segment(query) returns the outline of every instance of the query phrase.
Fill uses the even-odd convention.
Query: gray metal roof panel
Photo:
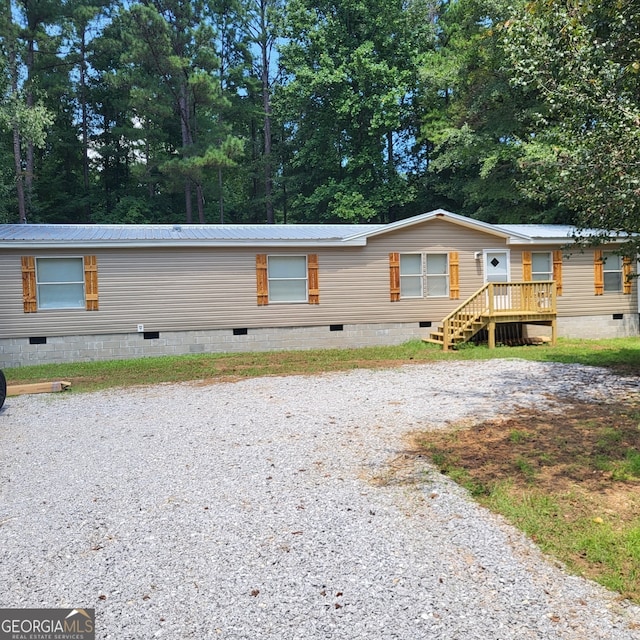
[[[355,235],[379,229],[385,225],[186,225],[71,225],[49,224],[9,224],[0,226],[0,242],[67,243],[80,243],[87,242],[110,243],[168,242],[177,241],[198,243],[235,242],[257,243],[271,241],[295,242],[300,241],[340,241]]]
[[[567,238],[565,239],[569,240],[573,238],[576,230],[575,226],[567,225],[539,224],[501,224],[496,226],[508,232],[520,234],[528,236],[535,240]]]

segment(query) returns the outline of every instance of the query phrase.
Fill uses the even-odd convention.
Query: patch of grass
[[[619,445],[622,440],[622,433],[614,427],[605,427],[599,431],[597,446],[605,453],[614,449]]]
[[[536,472],[533,465],[528,460],[521,456],[518,456],[514,462],[515,466],[522,475],[528,482],[532,482],[535,478]]]
[[[519,444],[531,438],[532,434],[528,432],[517,429],[513,429],[509,434],[509,440],[514,444]]]
[[[625,482],[636,480],[640,480],[640,451],[633,449],[628,449],[625,455],[625,458],[621,460],[617,460],[613,463],[608,464],[612,475],[612,479]]]
[[[637,418],[637,409],[623,404],[601,404],[575,403],[566,405],[556,414],[541,414],[531,410],[520,410],[517,415],[464,428],[455,427],[453,432],[429,432],[412,435],[413,451],[431,458],[437,468],[469,491],[483,505],[501,514],[532,538],[544,552],[555,556],[574,572],[592,579],[640,604],[640,431]]]
[[[233,380],[242,378],[271,375],[301,375],[364,368],[390,368],[402,365],[447,361],[485,360],[508,357],[548,362],[553,361],[608,367],[622,375],[640,375],[640,339],[629,338],[608,340],[559,340],[556,348],[548,345],[513,347],[491,350],[484,346],[475,346],[444,353],[438,346],[414,340],[398,346],[345,349],[310,350],[248,353],[219,353],[76,363],[39,365],[5,369],[5,374],[10,384],[58,380],[70,380],[74,391],[87,391],[115,387],[195,380]]]

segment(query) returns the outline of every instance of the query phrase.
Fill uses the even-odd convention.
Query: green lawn
[[[209,354],[61,364],[49,364],[6,369],[5,374],[9,384],[62,380],[70,381],[74,391],[88,391],[111,387],[206,379],[232,379],[270,375],[295,375],[363,368],[386,368],[407,364],[462,360],[479,360],[497,358],[522,358],[530,360],[571,363],[607,367],[625,375],[638,375],[640,371],[640,338],[606,340],[559,340],[555,348],[547,345],[512,347],[501,347],[491,350],[484,346],[467,346],[457,351],[444,353],[437,345],[430,345],[417,340],[393,347],[375,347],[356,349],[341,349],[286,351],[233,354]]]

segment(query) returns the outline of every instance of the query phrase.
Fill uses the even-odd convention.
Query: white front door
[[[492,282],[508,282],[510,278],[509,251],[503,250],[485,250],[484,254],[485,274],[485,283]]]
[[[510,281],[510,258],[508,250],[484,250],[484,269],[485,283],[506,283]],[[494,301],[494,309],[499,310],[508,310],[510,307],[510,297],[506,287],[498,287],[495,288]]]

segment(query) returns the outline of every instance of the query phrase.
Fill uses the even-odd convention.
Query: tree
[[[284,15],[284,0],[245,0],[242,26],[249,49],[256,47],[259,54],[254,57],[252,73],[259,79],[260,94],[262,106],[262,130],[263,134],[262,157],[265,210],[266,223],[274,224],[272,138],[272,93],[277,74],[274,61],[275,47],[279,37]]]
[[[518,162],[522,154],[521,140],[533,129],[529,112],[537,101],[537,92],[510,85],[510,69],[504,62],[502,23],[507,20],[513,10],[508,0],[461,0],[443,4],[438,21],[437,43],[433,50],[425,53],[422,60],[421,75],[424,105],[421,138],[430,150],[427,182],[431,189],[445,197],[444,205],[463,214],[490,222],[555,222],[560,213],[552,201],[540,203],[519,188],[524,174]]]
[[[95,128],[91,120],[92,116],[89,93],[90,89],[90,61],[93,51],[93,38],[98,29],[98,21],[105,19],[104,15],[110,4],[110,0],[74,0],[68,2],[66,6],[68,14],[65,22],[67,58],[71,69],[77,69],[77,87],[75,96],[79,109],[79,123],[82,152],[82,185],[83,217],[85,222],[91,222],[92,214],[90,163],[90,141],[91,135]]]
[[[290,0],[286,36],[288,43],[283,47],[281,62],[288,80],[276,95],[276,111],[286,127],[292,152],[292,162],[287,178],[296,196],[291,203],[291,217],[299,221],[337,221],[360,222],[394,219],[415,195],[405,169],[413,145],[410,124],[417,93],[416,56],[431,32],[432,4],[426,0],[405,1],[397,0],[345,0],[313,2],[309,0]]]
[[[529,187],[532,193],[541,197],[551,194],[575,212],[580,233],[588,241],[597,241],[612,234],[637,234],[640,230],[640,62],[638,55],[640,40],[640,8],[637,3],[609,0],[599,3],[569,3],[556,0],[536,0],[522,7],[518,15],[506,22],[504,34],[507,52],[514,71],[513,84],[538,91],[544,100],[536,115],[538,126],[534,134],[520,140],[525,153],[521,164],[531,176]],[[637,251],[638,242],[633,239],[628,248],[629,253]]]
[[[0,41],[5,84],[2,88],[2,101],[0,105],[0,124],[11,130],[13,146],[14,176],[17,198],[18,219],[21,224],[27,222],[30,211],[34,172],[34,147],[43,146],[47,129],[52,122],[52,115],[35,96],[35,83],[34,74],[36,39],[41,27],[49,15],[50,4],[25,2],[20,6],[16,6],[9,0],[5,0],[0,7]],[[23,21],[20,25],[13,16],[17,16]]]
[[[203,9],[202,2],[190,2],[186,0],[146,0],[135,4],[126,12],[127,28],[123,30],[127,45],[123,61],[125,69],[139,105],[137,116],[140,138],[146,134],[146,115],[149,104],[156,102],[171,109],[174,120],[163,123],[165,160],[158,167],[165,178],[165,186],[175,190],[182,184],[186,222],[193,222],[193,201],[195,196],[198,220],[205,223],[205,183],[208,175],[219,167],[233,164],[233,158],[241,151],[241,141],[223,130],[217,111],[222,101],[219,85],[215,81],[214,73],[217,61],[212,45],[214,38],[210,25],[200,19]]]

